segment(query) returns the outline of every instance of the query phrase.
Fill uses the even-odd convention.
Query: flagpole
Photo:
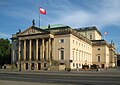
[[[41,7],[39,7],[39,28],[40,26],[40,14],[46,15],[44,14],[46,14],[46,10]]]
[[[105,34],[104,36],[104,41],[105,39]]]
[[[40,27],[40,6],[39,8],[39,29]]]
[[[105,39],[105,38],[107,34],[107,32],[104,32],[104,41]]]

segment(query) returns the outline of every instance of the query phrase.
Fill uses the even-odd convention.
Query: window
[[[80,60],[80,51],[79,53],[79,62]]]
[[[92,39],[92,35],[90,35],[90,39]]]
[[[60,50],[60,59],[63,60],[64,60],[64,50]]]
[[[74,45],[74,41],[73,39],[73,43]]]
[[[76,40],[76,46],[78,42]]]
[[[80,42],[79,45],[80,47]]]
[[[78,64],[76,64],[77,69],[78,68]]]
[[[81,64],[79,64],[79,67],[81,67]]]
[[[100,48],[98,48],[98,51],[100,51]]]
[[[74,50],[73,52],[73,61],[74,59]]]
[[[60,43],[64,43],[64,39],[60,39],[59,42]]]
[[[76,53],[76,60],[78,60],[77,51]]]
[[[73,67],[75,67],[75,63],[73,63]]]
[[[98,62],[100,62],[100,56],[98,56]]]

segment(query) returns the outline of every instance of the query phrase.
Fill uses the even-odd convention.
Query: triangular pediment
[[[39,28],[38,28],[34,26],[32,26],[30,27],[19,34],[20,36],[23,35],[28,35],[41,33],[45,33],[49,32],[43,29]]]

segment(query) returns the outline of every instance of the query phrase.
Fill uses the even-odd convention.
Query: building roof
[[[58,25],[50,25],[42,27],[38,28],[40,27],[31,26],[25,30],[17,34],[14,35],[16,35],[15,38],[18,36],[22,36],[26,36],[26,34],[24,35],[25,32],[32,28],[32,29],[36,29],[37,30],[42,31],[42,33],[51,33],[49,34],[58,35],[71,34],[72,34],[77,37],[90,44],[91,44],[91,41],[87,38],[82,35],[77,31],[74,29],[73,29],[69,26],[64,25],[60,24],[56,24]],[[32,35],[37,35],[35,34],[29,34],[29,36]],[[41,33],[37,33],[37,34],[41,34]],[[11,37],[14,38],[14,36]],[[49,30],[49,28],[50,28],[50,29]],[[50,32],[50,30],[51,30],[51,31]],[[23,35],[22,34],[23,32]]]
[[[55,29],[66,28],[66,27],[69,28],[71,27],[61,24],[53,24],[55,25],[50,25],[50,29]],[[48,26],[43,26],[39,28],[45,29],[48,29]]]
[[[88,43],[91,44],[91,41],[79,33],[78,31],[76,31],[75,29],[73,29],[70,26],[67,26],[62,24],[56,24],[56,25],[48,25],[48,26],[41,27],[42,29],[49,30],[49,28],[50,28],[51,31],[50,33],[53,33],[54,35],[64,35],[64,34],[70,34],[70,33],[76,36],[77,37]],[[49,27],[50,26],[50,27]]]
[[[109,44],[103,39],[99,40],[91,40],[92,42],[93,47],[94,46],[105,45],[109,46]]]
[[[98,33],[99,34],[102,36],[101,32],[100,32],[96,26],[91,26],[93,27],[88,27],[76,28],[77,31],[82,32],[80,31],[85,31],[96,30]]]

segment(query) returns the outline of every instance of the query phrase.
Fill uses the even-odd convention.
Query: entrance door
[[[104,68],[104,64],[103,63],[101,67]]]
[[[28,63],[26,63],[26,70],[28,70]]]
[[[31,70],[34,70],[34,63],[32,63],[31,68]]]
[[[41,70],[41,63],[38,63],[38,70]]]

